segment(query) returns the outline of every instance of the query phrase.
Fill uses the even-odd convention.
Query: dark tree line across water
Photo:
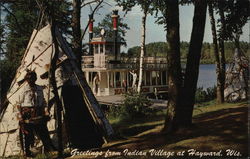
[[[151,56],[166,57],[166,55],[168,51],[168,44],[165,42],[154,42],[146,44],[146,56]],[[213,45],[212,43],[204,42],[202,47],[201,54],[201,63],[204,64],[214,64],[215,62],[214,52]],[[228,63],[233,60],[232,59],[235,49],[234,43],[232,42],[225,42],[225,51],[226,63]],[[182,61],[185,62],[187,57],[189,42],[180,42],[180,52]],[[140,46],[134,46],[136,47],[129,48],[127,52],[128,53],[124,53],[123,56],[134,57],[138,57],[140,53]],[[250,44],[247,42],[241,41],[240,44],[240,46],[243,52],[249,57],[250,57]]]

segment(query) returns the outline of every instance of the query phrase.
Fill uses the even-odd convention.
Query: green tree
[[[225,2],[221,1],[218,1],[218,7],[220,18],[220,22],[221,24],[220,29],[221,33],[218,39],[219,43],[219,52],[221,57],[220,60],[220,75],[218,79],[220,81],[218,86],[220,90],[220,92],[218,96],[217,97],[217,102],[220,103],[224,103],[224,92],[225,86],[226,68],[225,50],[224,46],[225,34],[226,30],[225,25],[225,19],[223,7],[225,6]],[[218,99],[219,98],[221,99]]]
[[[167,31],[166,37],[168,45],[167,61],[168,87],[168,92],[169,96],[168,97],[167,112],[165,120],[164,129],[164,131],[168,133],[170,132],[174,132],[178,127],[178,122],[180,118],[179,114],[180,110],[179,111],[180,106],[181,96],[181,91],[182,81],[181,74],[180,51],[180,34],[179,27],[180,29],[179,18],[179,5],[178,1],[166,0],[158,0],[156,4],[155,4],[160,10],[163,16],[162,16],[158,22],[161,24],[163,24]]]
[[[6,45],[6,49],[5,58],[1,60],[1,96],[3,97],[6,93],[15,74],[15,72],[20,63],[20,61],[27,44],[28,44],[29,38],[32,32],[32,31],[36,24],[36,20],[38,16],[38,8],[33,6],[37,6],[35,1],[26,1],[22,0],[14,3],[4,4],[3,4],[5,8],[4,8],[3,12],[7,13],[6,14],[5,20],[7,28],[6,29],[6,40],[4,45]]]
[[[187,42],[181,42],[180,45],[181,59],[186,59],[188,51],[189,43]]]
[[[181,83],[182,85],[181,76],[180,51],[180,35],[179,30],[180,26],[179,21],[179,6],[178,1],[165,0],[165,5],[166,9],[164,11],[164,15],[166,20],[167,30],[167,40],[169,48],[168,51],[169,51],[167,55],[167,61],[168,87],[169,85],[168,90],[169,95],[168,100],[167,112],[165,120],[164,128],[165,132],[171,132],[176,130],[178,126],[178,122],[180,117],[179,114],[180,110],[179,109],[181,98]]]
[[[247,23],[250,18],[250,4],[249,0],[229,0],[227,7],[225,11],[226,14],[224,19],[223,20],[224,24],[223,22],[222,28],[225,29],[220,32],[221,36],[226,39],[227,38],[234,41],[236,50],[240,50],[237,52],[243,55],[245,54],[241,51],[240,40],[240,36],[242,33],[243,26]],[[248,85],[248,76],[247,74],[245,79],[244,80],[247,87]],[[245,88],[247,95],[248,89],[248,87]],[[221,10],[223,9],[221,6]]]
[[[128,49],[128,53],[127,51],[128,57],[135,57],[139,56],[139,54],[140,50],[139,52],[140,48],[139,46],[135,46],[133,47]]]
[[[145,45],[146,51],[145,57],[146,56],[159,57],[166,56],[167,51],[168,47],[167,43],[165,42],[151,42],[153,43],[149,43]],[[140,55],[140,46],[134,46],[136,47],[129,48],[127,53],[129,57],[139,57]]]
[[[215,0],[209,2],[209,11],[211,26],[213,36],[214,52],[216,65],[217,81],[217,103],[219,104],[224,102],[224,98],[225,76],[225,65],[226,61],[225,52],[225,45],[224,40],[233,40],[235,41],[235,45],[239,50],[239,35],[242,34],[242,28],[245,24],[247,20],[249,17],[249,1],[233,0],[225,1],[221,1]],[[218,12],[218,21],[217,23],[218,29],[216,29],[216,22],[213,13],[215,9],[217,14]],[[219,33],[217,36],[217,32]]]
[[[146,45],[146,52],[145,56],[149,56],[158,57],[156,56],[160,57],[165,56],[168,48],[168,46],[166,42],[155,42],[147,44]]]
[[[1,81],[2,79],[1,86],[1,97],[5,96],[7,91],[14,76],[17,68],[20,64],[20,61],[26,48],[33,30],[34,28],[39,29],[46,24],[48,17],[47,10],[45,10],[45,14],[41,23],[39,20],[39,12],[41,8],[47,1],[40,0],[40,1],[30,1],[22,0],[14,1],[10,2],[2,3],[1,4],[3,11],[6,15],[5,20],[5,27],[6,37],[2,40],[4,40],[3,46],[5,46],[5,51],[4,57],[1,61],[1,68],[5,68],[1,70]],[[66,37],[71,33],[69,29],[69,3],[65,1],[66,2],[62,1],[55,4],[56,9],[54,11],[56,21],[58,26],[63,32]],[[55,2],[48,1],[48,4],[52,4]],[[38,6],[37,2],[42,6]]]
[[[2,5],[0,2],[0,58],[3,56],[4,52],[4,45],[3,47],[5,36],[5,26],[2,19]]]
[[[221,65],[222,59],[219,54],[219,48],[217,38],[217,32],[215,20],[214,15],[213,4],[210,2],[208,6],[209,12],[209,14],[211,26],[213,41],[214,52],[216,68],[217,82],[216,92],[217,96],[217,103],[220,104],[224,102],[224,84],[225,80],[222,79],[222,74],[223,74]],[[223,47],[223,57],[225,57],[224,54],[224,43],[222,47]],[[221,44],[222,45],[222,41]]]
[[[96,37],[102,36],[100,34],[101,29],[104,29],[105,31],[105,36],[109,38],[113,37],[113,27],[111,13],[109,14],[107,14],[102,21],[98,23],[97,27],[94,27],[93,30],[94,33]],[[126,41],[125,37],[127,32],[130,28],[123,20],[123,18],[119,17],[118,22],[119,22],[118,25],[118,36],[123,44],[123,45],[128,46],[126,45]]]
[[[0,24],[0,57],[1,59],[4,55],[4,51],[5,53],[4,48],[4,42],[5,44],[4,33],[5,35],[4,25]]]
[[[179,25],[179,5],[178,1],[174,1],[168,0],[164,1],[162,0],[158,0],[157,6],[160,10],[164,16],[158,19],[159,24],[164,24],[167,31],[167,39],[169,50],[167,56],[168,62],[168,91],[169,95],[166,118],[164,128],[163,130],[168,133],[176,130],[180,127],[184,127],[189,126],[192,122],[192,116],[194,104],[196,88],[198,77],[199,65],[201,54],[202,44],[204,35],[206,15],[206,9],[207,5],[206,1],[200,1],[196,0],[193,2],[195,7],[194,11],[193,24],[190,43],[188,52],[187,57],[187,61],[184,78],[182,78],[181,68],[180,61],[180,48]],[[183,3],[189,3],[192,1],[180,1]]]
[[[168,46],[166,42],[154,42],[146,44],[146,55],[144,56],[150,56],[154,57],[155,56],[160,57],[164,57],[168,51]],[[215,60],[213,47],[211,46],[213,45],[212,43],[204,42],[202,46],[201,57],[201,63],[206,64],[213,64]],[[224,43],[225,55],[225,59],[226,63],[228,63],[233,60],[232,59],[234,51],[234,43],[229,41],[228,41]],[[181,59],[182,59],[184,63],[186,63],[187,53],[188,55],[189,42],[184,42],[183,40],[180,44]],[[129,57],[139,57],[140,53],[140,46],[135,46],[130,48],[129,48],[126,55]],[[249,56],[250,54],[249,47],[249,43],[241,41],[240,43],[241,49],[244,52]]]
[[[240,36],[242,33],[243,26],[248,22],[250,15],[249,16],[250,10],[249,6],[250,2],[247,0],[228,0],[227,4],[222,8],[225,13],[225,31],[224,35],[223,35],[226,40],[231,40],[235,42],[235,47],[239,49],[240,47],[239,40]],[[221,31],[220,29],[220,34],[224,34]]]

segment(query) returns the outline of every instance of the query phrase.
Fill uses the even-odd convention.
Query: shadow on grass
[[[112,125],[113,128],[115,132],[116,137],[115,139],[127,138],[128,137],[134,136],[140,133],[154,128],[157,126],[162,125],[165,115],[163,111],[159,114],[154,116],[149,116],[145,118],[131,119],[121,120],[120,122],[113,124]],[[152,120],[149,120],[150,119]]]
[[[176,134],[168,134],[168,135],[160,133],[160,130],[135,138],[131,137],[124,141],[104,148],[105,149],[123,150],[124,148],[145,150],[154,148],[155,149],[161,149],[163,148],[169,151],[178,151],[182,150],[195,149],[206,152],[211,151],[215,151],[231,149],[239,151],[242,155],[246,157],[248,153],[247,140],[248,142],[248,124],[247,115],[248,109],[246,104],[234,108],[222,109],[217,111],[205,113],[206,114],[199,115],[194,118],[194,124],[191,128],[179,130]],[[125,131],[127,135],[133,135],[140,132],[153,128],[161,124],[156,124],[151,126],[133,127],[122,131]],[[226,155],[224,151],[222,155]]]
[[[121,130],[121,134],[127,136],[133,136],[145,131],[155,128],[156,126],[163,125],[161,124],[154,124],[152,125],[138,126],[136,126],[126,129]]]

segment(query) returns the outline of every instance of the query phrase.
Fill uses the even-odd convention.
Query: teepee
[[[228,102],[235,102],[247,99],[248,90],[249,70],[249,61],[242,51],[238,49],[235,49],[233,60],[229,65],[229,66],[226,72],[226,77],[224,95],[225,93],[225,100]]]
[[[74,54],[63,37],[58,28],[55,29],[55,34],[59,49],[59,55],[57,61],[55,74],[59,97],[63,104],[63,114],[64,131],[63,138],[68,140],[63,142],[65,146],[67,143],[76,148],[90,148],[99,147],[105,142],[105,137],[110,136],[113,132],[113,130],[105,116],[101,110],[98,103],[86,81],[82,72],[77,66]],[[19,96],[23,88],[27,83],[25,82],[18,86],[18,82],[23,79],[26,74],[26,70],[35,70],[38,77],[36,83],[37,84],[44,87],[44,95],[50,109],[51,119],[47,124],[53,142],[57,140],[56,130],[57,128],[54,104],[53,105],[54,95],[50,83],[50,78],[41,78],[47,73],[51,66],[51,61],[55,54],[55,44],[53,43],[51,31],[51,25],[48,25],[39,30],[34,30],[31,37],[23,58],[21,62],[21,66],[17,69],[15,77],[11,85],[7,95],[7,99],[9,104],[2,109],[0,116],[0,156],[6,157],[7,156],[17,155],[21,153],[21,149],[19,137],[19,124],[16,116],[17,112],[16,104],[19,102]]]

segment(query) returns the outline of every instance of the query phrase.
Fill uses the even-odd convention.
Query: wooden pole
[[[53,89],[53,93],[55,97],[55,106],[56,114],[57,128],[58,146],[58,157],[56,158],[63,158],[63,152],[62,135],[62,105],[61,101],[59,97],[56,80],[55,74],[56,68],[56,63],[58,59],[59,50],[58,45],[58,44],[55,33],[56,24],[54,20],[53,7],[52,7],[50,11],[51,13],[51,31],[52,39],[54,46],[54,57],[53,57],[51,62],[50,77],[51,84]]]

